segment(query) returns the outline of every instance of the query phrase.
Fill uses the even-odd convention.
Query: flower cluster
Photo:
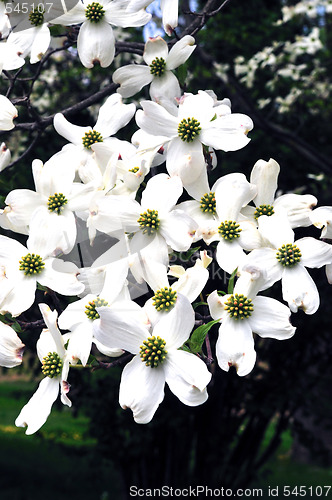
[[[232,113],[230,99],[219,100],[212,90],[201,90],[196,94],[183,91],[173,70],[187,61],[195,49],[195,39],[187,34],[170,47],[160,36],[145,42],[144,65],[135,64],[118,68],[112,76],[119,88],[100,106],[95,127],[74,125],[61,113],[54,114],[54,130],[69,142],[44,163],[37,158],[31,163],[35,190],[14,189],[8,193],[0,218],[0,227],[27,239],[25,246],[14,236],[0,236],[0,312],[7,323],[19,325],[21,316],[37,302],[45,325],[36,345],[44,377],[37,391],[16,419],[16,426],[27,426],[27,434],[35,433],[45,422],[60,391],[62,403],[70,407],[68,373],[70,367],[98,365],[98,354],[130,360],[123,369],[119,397],[121,408],[130,408],[137,423],[149,423],[163,399],[165,383],[181,402],[190,406],[201,405],[207,400],[211,358],[205,354],[204,342],[210,347],[208,331],[215,322],[221,323],[214,353],[219,367],[227,372],[233,366],[241,377],[250,373],[256,362],[254,334],[281,340],[290,339],[296,332],[289,318],[300,309],[311,315],[319,308],[319,293],[306,268],[326,267],[327,277],[332,282],[332,247],[328,242],[308,236],[296,239],[296,231],[313,225],[323,229],[321,238],[329,239],[332,207],[315,208],[318,199],[311,195],[284,194],[276,196],[280,165],[273,159],[256,161],[248,181],[243,173],[224,174],[216,161],[216,151],[233,152],[249,144],[253,123],[249,115]],[[151,17],[144,9],[151,1],[79,1],[75,7],[52,21],[63,26],[79,25],[77,44],[79,58],[87,69],[97,62],[104,68],[112,63],[116,51],[112,25],[124,28],[145,25]],[[6,42],[8,53],[0,59],[3,68],[18,67],[29,52],[33,63],[47,50],[50,34],[43,12],[29,14],[32,27],[24,31],[11,31]],[[213,260],[220,269],[236,278],[234,289],[209,291],[206,304],[211,317],[197,348],[194,309],[205,301],[204,289],[209,281],[209,266]],[[15,331],[6,324],[0,323],[0,366],[12,367],[21,364],[23,345]],[[164,27],[169,35],[177,25],[178,1],[161,1]],[[0,130],[11,130],[17,111],[7,97],[1,96]],[[39,300],[38,288],[50,296],[69,297],[66,308],[58,312]],[[121,140],[115,135],[135,117],[138,128],[130,141]],[[196,255],[193,266],[172,265],[172,259],[182,252]],[[150,85],[150,99],[128,104],[122,100],[137,94],[145,85]],[[283,303],[266,295],[266,291],[280,280]],[[9,164],[6,149],[2,147],[0,161]],[[213,167],[216,180],[212,186],[209,177]],[[84,242],[87,257],[98,251],[92,259],[82,256]],[[16,58],[8,56],[14,46]],[[75,258],[75,250],[80,252],[80,261]],[[141,285],[145,292],[136,293]]]

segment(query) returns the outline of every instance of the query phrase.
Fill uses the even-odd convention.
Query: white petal
[[[41,363],[43,362],[43,358],[49,354],[50,353],[57,352],[57,346],[52,335],[48,329],[43,329],[38,340],[36,344],[36,346],[38,357]],[[62,344],[61,348],[63,355],[64,353],[64,349]]]
[[[195,265],[192,267],[187,269],[185,273],[172,285],[172,289],[186,296],[190,302],[194,301],[202,291],[207,282],[209,275],[209,271],[202,266],[197,263],[200,261],[196,261]]]
[[[184,351],[177,350],[173,350],[167,354],[164,366],[166,382],[173,393],[179,398],[181,402],[189,406],[197,406],[204,403],[208,397],[206,386],[210,381],[211,375],[203,361],[195,355]]]
[[[135,422],[142,424],[149,423],[152,419],[159,405],[162,401],[164,397],[164,393],[165,375],[162,367],[153,368],[145,366],[139,356],[135,356],[131,362],[127,364],[123,371],[120,385],[119,402],[122,408],[126,409],[129,408],[132,410]]]
[[[122,312],[118,313],[115,309],[105,306],[97,309],[100,315],[100,320],[95,320],[93,325],[95,338],[104,345],[109,348],[116,348],[126,350],[136,355],[140,350],[140,346],[145,339],[150,335],[145,325],[134,317],[129,315],[125,316]]]
[[[326,276],[329,284],[332,284],[332,264],[328,264],[330,265],[326,265],[325,272],[326,270]]]
[[[219,367],[228,372],[231,365],[235,367],[239,376],[244,376],[251,372],[255,364],[256,358],[256,353],[254,347],[254,342],[250,325],[248,320],[234,320],[231,318],[226,317],[219,329],[219,335],[216,347],[216,353]]]
[[[313,280],[305,268],[300,263],[291,268],[285,268],[282,280],[282,289],[283,299],[288,302],[288,304],[292,312],[297,312],[299,308],[304,310],[305,314],[313,314],[317,311],[320,302],[318,290]]]
[[[291,313],[288,307],[273,298],[267,297],[259,296],[254,299],[254,309],[251,316],[248,319],[253,332],[256,333],[262,337],[273,338],[280,340],[291,338],[294,335],[296,328],[291,325],[290,320],[290,315]]]
[[[31,49],[30,63],[33,64],[39,62],[48,49],[51,41],[51,36],[50,31],[47,24],[43,24],[43,25],[37,28],[35,37],[32,44]]]
[[[166,167],[170,175],[173,176],[178,175],[185,187],[199,181],[202,170],[206,170],[206,166],[201,143],[197,140],[190,143],[183,142],[178,136],[170,141],[167,151]]]
[[[248,255],[243,263],[242,270],[247,271],[249,267],[254,267],[258,269],[264,273],[264,281],[265,283],[261,290],[265,290],[271,286],[277,281],[281,279],[283,272],[283,267],[278,261],[276,257],[276,250],[269,248],[263,248],[259,249],[255,249]]]
[[[86,68],[92,68],[97,61],[102,68],[108,67],[113,61],[115,52],[115,40],[112,27],[105,21],[101,20],[100,22],[95,24],[88,21],[84,22],[80,29],[77,41],[77,47],[79,56],[82,63]]]
[[[1,172],[10,164],[11,160],[11,153],[4,142],[2,142],[0,146],[0,172]]]
[[[60,314],[58,322],[61,329],[71,330],[81,323],[88,323],[89,321],[87,316],[85,313],[85,306],[87,306],[89,302],[94,300],[96,297],[96,295],[88,294],[83,299],[75,301],[69,304],[64,311]]]
[[[178,123],[178,119],[166,111],[163,107],[158,104],[154,102],[148,101],[140,102],[144,111],[140,113],[136,113],[136,119],[138,126],[144,130],[144,131],[153,135],[162,136],[172,137],[177,136]]]
[[[215,149],[225,151],[236,151],[246,146],[250,141],[246,134],[245,134],[240,131],[223,131],[216,127],[211,127],[202,130],[200,134],[200,139],[202,143]]]
[[[52,20],[53,23],[62,25],[67,26],[73,25],[80,24],[86,20],[85,11],[87,4],[83,3],[81,0],[79,0],[75,6],[64,14],[55,19]]]
[[[220,267],[231,275],[236,268],[240,268],[244,265],[246,255],[239,243],[235,240],[231,241],[226,241],[223,239],[221,239],[217,246],[216,253],[216,259]]]
[[[332,246],[329,244],[311,237],[306,237],[300,239],[296,241],[296,245],[300,249],[301,253],[301,264],[306,267],[313,268],[319,268],[327,264],[332,264]]]
[[[196,47],[195,43],[195,39],[190,35],[186,35],[175,43],[172,47],[167,58],[166,67],[168,70],[172,70],[183,64],[190,56]]]
[[[113,25],[125,28],[128,27],[136,27],[143,26],[150,21],[152,15],[143,10],[132,12],[127,11],[128,2],[115,2],[113,1],[108,3],[105,15],[105,20]]]
[[[93,337],[93,342],[98,350],[100,352],[105,355],[109,357],[118,357],[125,353],[124,352],[124,351],[120,349],[114,349],[108,348],[101,343],[95,339]]]
[[[172,100],[181,96],[181,91],[179,83],[177,77],[170,71],[166,71],[161,77],[156,77],[152,80],[149,92],[150,92],[150,96],[154,101],[158,102],[162,99],[168,99]]]
[[[277,189],[277,184],[278,176],[280,171],[280,167],[278,163],[271,158],[269,161],[262,160],[258,160],[255,164],[251,172],[250,181],[253,185],[254,183],[257,187],[257,194],[254,202],[257,207],[264,204],[273,205],[275,193]]]
[[[58,314],[56,310],[51,310],[47,304],[41,303],[40,302],[39,307],[48,330],[51,335],[56,346],[56,350],[60,357],[64,358],[65,355],[64,342],[63,338],[57,326],[57,322]]]
[[[160,229],[160,233],[165,239],[168,245],[170,245],[173,250],[178,251],[187,251],[191,245],[197,228],[197,223],[186,214],[180,210],[175,209],[168,213],[166,217],[161,220]]]
[[[222,296],[218,295],[218,291],[216,290],[209,294],[207,301],[209,307],[210,313],[214,321],[215,320],[221,320],[226,315],[225,306],[224,308],[225,301],[231,296],[229,295],[224,295]]]
[[[220,221],[222,222],[228,220],[237,222],[239,213],[242,207],[248,204],[255,196],[257,191],[256,186],[248,182],[243,174],[237,173],[229,174],[223,177],[218,184],[215,192],[216,204],[216,210]]]
[[[83,146],[82,140],[86,132],[91,132],[91,127],[83,127],[71,124],[61,113],[57,113],[54,117],[54,127],[59,134],[65,138],[70,142],[76,145]]]
[[[1,322],[0,325],[0,366],[8,368],[11,368],[21,364],[24,347],[24,345],[19,338],[14,330],[9,326]]]
[[[75,168],[74,166],[77,154],[74,154],[75,149],[70,148],[61,151],[52,156],[43,166],[39,174],[39,178],[37,182],[41,188],[41,193],[47,197],[56,193],[61,193],[68,197],[70,196],[75,176]],[[35,162],[33,162],[33,171],[35,167]]]
[[[322,206],[324,207],[319,207],[310,213],[310,219],[312,223],[317,227],[323,229],[321,234],[321,238],[325,238],[332,239],[332,207],[326,206]]]
[[[79,358],[81,361],[83,366],[85,366],[88,360],[91,350],[92,341],[93,335],[93,321],[83,323],[75,328],[70,338],[67,350],[68,356],[70,360],[77,361]]]
[[[94,129],[101,133],[104,138],[105,138],[117,133],[119,129],[127,125],[133,116],[136,110],[136,106],[133,104],[124,104],[122,101],[122,97],[118,94],[114,94],[109,97],[101,107],[99,111],[98,118]]]
[[[77,276],[79,273],[78,269],[74,264],[58,259],[49,258],[45,262],[45,267],[43,272],[38,277],[38,281],[41,285],[46,286],[63,295],[77,295],[83,292],[85,286],[77,280]]]
[[[0,95],[0,130],[6,131],[9,130],[13,129],[15,125],[14,126],[13,119],[18,116],[17,110],[14,105],[10,102],[8,98],[2,95]]]
[[[145,189],[142,194],[141,206],[144,210],[151,209],[157,209],[159,217],[166,214],[175,206],[183,191],[182,183],[179,177],[170,177],[166,174],[161,173],[151,178],[148,182]]]
[[[7,311],[14,317],[18,316],[23,312],[29,309],[32,305],[35,299],[36,283],[36,278],[33,276],[25,276],[22,271],[22,276],[13,283],[12,282],[12,287],[5,296],[4,300],[0,303],[0,313],[4,315]]]
[[[238,241],[242,247],[246,250],[252,250],[258,248],[262,246],[262,238],[254,222],[250,221],[243,221],[239,223],[241,231],[239,237]]]
[[[15,425],[19,427],[27,427],[26,435],[30,435],[39,430],[46,421],[51,411],[52,406],[59,393],[59,382],[57,378],[52,379],[47,377],[40,382],[38,389],[26,405],[22,409],[19,415],[15,421]]]
[[[125,285],[128,272],[128,262],[127,258],[122,258],[124,259],[119,259],[107,265],[105,269],[105,275],[103,287],[101,292],[101,296],[107,300],[111,304],[116,300]]]
[[[76,239],[76,224],[74,214],[66,209],[63,214],[59,216],[56,212],[51,213],[47,208],[42,206],[35,210],[30,225],[30,235],[27,242],[28,248],[43,257],[50,256],[55,256],[69,253],[74,247]]]
[[[291,227],[288,219],[286,213],[282,212],[280,213],[276,213],[270,216],[262,215],[258,219],[259,230],[263,238],[267,240],[275,249],[279,249],[284,244],[292,244],[294,241],[294,233]]]
[[[21,226],[28,225],[31,217],[33,213],[43,202],[40,195],[36,192],[25,189],[15,189],[9,193],[5,200],[6,205],[5,212],[8,219],[13,225]]]
[[[189,301],[185,296],[178,294],[175,306],[170,311],[163,314],[161,312],[161,318],[154,328],[152,335],[159,336],[166,341],[166,348],[167,350],[180,348],[188,338],[194,326],[195,317],[193,309]]]
[[[157,57],[166,60],[168,55],[168,50],[167,43],[159,36],[153,38],[149,38],[146,43],[143,55],[143,59],[149,67],[153,61]]]
[[[148,66],[138,65],[133,64],[119,68],[114,72],[112,76],[113,82],[120,85],[120,89],[119,87],[116,91],[124,97],[130,97],[140,91],[144,86],[149,84],[153,79],[153,75],[152,75]]]
[[[301,195],[290,193],[281,196],[275,200],[274,205],[276,212],[280,207],[286,212],[290,222],[292,228],[298,227],[302,227],[311,225],[310,215],[312,210],[317,204],[317,198],[311,195]]]
[[[162,20],[164,29],[167,34],[171,35],[174,28],[176,28],[178,24],[178,0],[161,0],[161,6],[163,14]]]
[[[131,253],[129,261],[130,270],[138,283],[147,282],[153,290],[160,281],[160,276],[163,271],[162,266],[166,267],[168,264],[168,248],[165,239],[157,233],[154,237],[149,237],[140,231],[134,235],[134,236],[130,242],[130,251]]]

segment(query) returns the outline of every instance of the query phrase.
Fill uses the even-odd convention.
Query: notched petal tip
[[[24,343],[21,347],[17,348],[16,352],[15,353],[16,359],[20,362],[22,362],[24,350],[25,350],[25,346]]]

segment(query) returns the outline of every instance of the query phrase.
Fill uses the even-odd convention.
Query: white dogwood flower
[[[238,375],[244,376],[251,372],[255,364],[256,356],[253,333],[257,334],[263,338],[272,338],[280,340],[289,339],[294,335],[296,328],[292,326],[289,320],[291,313],[288,307],[276,300],[265,296],[256,296],[264,283],[264,276],[252,266],[249,272],[243,273],[237,281],[232,294],[220,296],[216,290],[209,295],[208,302],[212,318],[221,321],[216,348],[216,353],[219,366],[227,372],[232,365],[236,368]]]
[[[286,214],[279,213],[268,216],[260,216],[259,221],[259,230],[264,240],[269,243],[270,247],[259,248],[252,251],[247,257],[243,268],[244,272],[248,266],[254,266],[266,274],[265,289],[281,279],[283,299],[287,301],[292,312],[296,312],[300,307],[307,314],[313,314],[317,311],[320,301],[319,294],[315,283],[305,268],[319,268],[332,262],[332,246],[324,242],[311,237],[305,237],[295,241],[295,237]]]
[[[10,164],[11,160],[11,153],[4,142],[0,145],[0,172],[2,171]]]
[[[146,85],[151,84],[149,90],[151,98],[156,102],[160,97],[172,99],[178,98],[182,95],[178,80],[172,71],[187,60],[196,47],[194,38],[190,35],[186,35],[172,46],[169,52],[167,44],[160,36],[153,38],[149,38],[145,44],[143,58],[146,65],[131,64],[117,69],[112,76],[114,83],[121,84],[117,91],[124,97],[129,97],[137,93]]]
[[[144,424],[150,422],[164,397],[164,386],[166,382],[173,393],[185,404],[189,406],[196,406],[205,402],[208,397],[206,387],[212,377],[203,361],[196,356],[180,349],[183,344],[188,338],[194,325],[194,312],[188,300],[179,294],[178,301],[178,307],[174,308],[156,324],[151,332],[147,327],[133,318],[129,318],[124,314],[118,314],[105,306],[97,309],[100,316],[100,320],[94,332],[95,337],[103,344],[111,348],[121,348],[134,354],[134,358],[129,362],[123,370],[120,387],[119,402],[123,409],[130,408],[137,423]]]
[[[118,312],[127,315],[142,316],[141,308],[134,302],[127,298],[124,290],[126,278],[126,273],[115,275],[114,266],[105,266],[105,273],[100,272],[102,282],[103,282],[102,288],[99,294],[95,294],[89,293],[79,300],[69,304],[59,317],[59,324],[60,328],[72,331],[67,349],[72,364],[76,364],[79,359],[84,367],[88,360],[93,342],[96,344],[99,351],[108,356],[115,357],[119,356],[123,353],[122,349],[110,349],[103,345],[94,338],[93,333],[95,323],[99,320],[98,307],[105,306],[109,307]]]
[[[124,231],[132,234],[130,245],[133,253],[139,252],[143,249],[148,250],[150,243],[154,240],[159,248],[158,252],[150,255],[151,260],[158,261],[164,261],[164,255],[168,253],[167,249],[168,245],[176,251],[187,251],[192,242],[197,224],[187,215],[176,207],[176,203],[183,190],[179,177],[170,177],[166,174],[158,174],[150,179],[142,195],[141,203],[124,196],[105,196],[96,202],[90,214],[88,221],[89,230],[98,230],[107,234],[115,234],[119,231]],[[153,251],[158,250],[154,246]]]
[[[22,357],[24,349],[24,345],[14,330],[9,326],[1,322],[0,323],[0,366],[10,368],[17,366],[22,363]]]
[[[95,190],[93,184],[85,185],[74,181],[75,169],[71,167],[74,159],[71,151],[63,150],[52,157],[44,164],[39,160],[34,160],[32,164],[32,170],[36,191],[25,189],[15,189],[8,194],[5,200],[6,205],[0,221],[1,226],[7,221],[12,227],[16,227],[18,232],[27,231],[33,216],[38,212],[40,226],[45,233],[45,238],[54,241],[54,255],[70,252],[74,246],[77,232],[74,212],[88,208],[90,199]]]
[[[0,95],[0,130],[5,131],[13,129],[15,126],[13,122],[13,121],[18,115],[17,109],[15,107],[11,102],[6,96]]]
[[[37,353],[42,365],[42,371],[45,377],[40,383],[38,389],[26,405],[22,409],[14,424],[19,427],[27,427],[26,434],[30,435],[39,430],[46,421],[51,411],[52,405],[57,398],[60,390],[62,403],[70,407],[71,403],[67,395],[70,387],[67,381],[69,367],[69,363],[64,345],[64,339],[57,327],[57,313],[54,309],[52,312],[46,304],[38,304],[47,327],[48,328],[43,330],[37,343]]]
[[[110,144],[118,139],[109,137],[115,134],[130,121],[134,114],[136,108],[135,104],[124,104],[120,95],[116,93],[107,98],[99,110],[97,121],[94,127],[84,127],[71,124],[61,113],[57,113],[54,118],[54,126],[57,132],[71,143],[65,146],[66,151],[71,150],[76,159],[74,163],[83,182],[89,181],[94,174],[89,171],[99,169],[93,158],[93,151],[91,148],[92,144],[101,143]]]
[[[232,173],[224,176],[218,179],[213,198],[210,196],[215,211],[214,217],[206,228],[201,231],[201,235],[208,244],[214,241],[218,241],[216,252],[216,259],[220,267],[230,274],[238,267],[240,267],[246,255],[243,249],[250,250],[261,246],[261,237],[256,227],[255,223],[242,217],[240,213],[242,208],[254,198],[256,194],[256,187],[247,181],[244,174],[236,173]],[[205,201],[209,202],[209,193]]]
[[[241,212],[253,220],[257,220],[262,215],[271,215],[280,211],[286,212],[292,228],[311,225],[310,215],[313,207],[317,204],[317,199],[312,194],[301,195],[293,193],[287,193],[275,198],[277,183],[280,167],[278,163],[271,158],[268,162],[263,160],[258,160],[253,167],[250,178],[250,182],[257,187],[257,194],[253,201],[255,207],[248,205]]]
[[[159,147],[167,145],[166,167],[170,176],[179,175],[185,188],[195,182],[201,182],[202,175],[206,175],[206,164],[202,145],[225,151],[234,151],[242,148],[248,144],[249,140],[247,134],[253,127],[253,122],[248,116],[241,114],[232,114],[229,106],[225,105],[215,106],[215,99],[208,93],[200,90],[197,95],[185,94],[180,100],[177,117],[173,115],[156,102],[146,101],[141,102],[143,110],[138,110],[136,114],[136,120],[139,127],[152,136],[157,136],[150,141],[150,148],[156,147],[159,141]]]
[[[134,13],[126,11],[130,0],[101,0],[97,1],[86,0],[82,1],[80,0],[72,10],[52,21],[54,24],[69,25],[74,25],[83,23],[80,28],[77,40],[77,46],[78,54],[83,65],[88,68],[92,68],[97,61],[103,67],[107,67],[113,62],[115,51],[115,39],[112,25],[123,28],[130,27],[137,27],[145,25],[151,19],[151,15],[142,9],[136,9]]]
[[[0,293],[0,314],[8,312],[15,316],[30,308],[34,301],[37,282],[63,295],[76,295],[84,291],[84,285],[77,280],[78,268],[72,263],[50,257],[57,234],[53,234],[53,241],[49,238],[50,234],[45,235],[38,216],[32,219],[30,228],[31,232],[27,244],[27,248],[17,241],[5,236],[0,236],[0,264],[2,271],[1,281],[4,285],[6,293]]]
[[[178,0],[161,0],[160,5],[162,12],[162,21],[165,32],[171,37],[173,30],[177,27],[178,23]],[[130,12],[135,12],[139,9],[144,8],[152,3],[153,0],[130,0],[127,9]]]

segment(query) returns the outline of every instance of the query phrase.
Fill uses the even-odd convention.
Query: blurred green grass
[[[16,427],[14,423],[19,412],[36,390],[38,383],[22,380],[8,380],[0,382],[0,500],[53,500],[74,498],[94,500],[122,499],[121,490],[121,483],[114,464],[97,461],[93,453],[95,441],[88,433],[89,423],[88,417],[81,413],[76,417],[69,408],[55,404],[45,425],[34,436],[26,436],[24,429]],[[296,462],[291,458],[292,436],[288,429],[282,436],[282,441],[274,457],[267,462],[249,488],[261,488],[265,494],[262,498],[269,498],[268,489],[287,485],[292,486],[322,486],[332,484],[332,470]],[[267,431],[263,447],[267,445],[274,432],[272,424]]]
[[[48,500],[76,498],[95,500],[113,498],[120,498],[118,486],[119,481],[112,467],[108,467],[96,462],[92,453],[95,441],[88,434],[89,419],[80,413],[76,418],[69,408],[58,408],[55,403],[51,414],[46,423],[39,432],[31,436],[25,436],[25,429],[16,427],[14,423],[18,414],[37,388],[37,383],[19,380],[8,380],[0,383],[0,500]]]

